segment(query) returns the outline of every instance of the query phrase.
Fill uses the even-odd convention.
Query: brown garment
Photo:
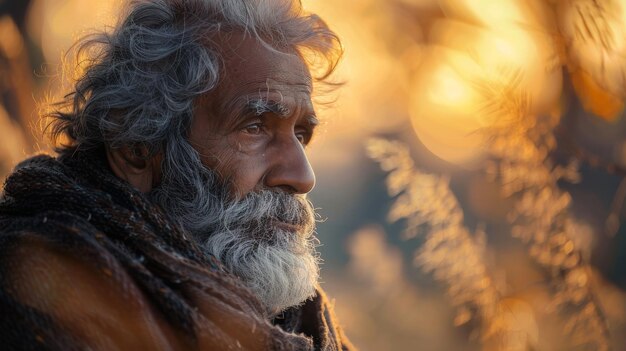
[[[0,206],[0,346],[15,350],[352,350],[351,346],[335,322],[330,305],[322,291],[302,306],[288,310],[273,324],[265,319],[258,299],[235,277],[225,271],[218,261],[204,253],[154,205],[142,194],[111,174],[102,152],[79,152],[75,150],[56,159],[46,156],[38,156],[23,162],[7,180]]]

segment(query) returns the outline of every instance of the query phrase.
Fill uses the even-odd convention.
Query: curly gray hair
[[[104,145],[114,148],[122,146],[145,147],[149,156],[171,147],[182,147],[188,150],[177,150],[189,153],[189,146],[179,142],[185,138],[190,126],[194,99],[215,87],[219,79],[221,58],[218,48],[210,39],[217,33],[238,30],[251,34],[272,50],[294,49],[301,54],[305,49],[323,58],[324,65],[317,81],[324,81],[332,72],[341,54],[341,46],[337,37],[318,16],[304,12],[299,0],[131,0],[118,25],[109,33],[100,33],[87,37],[76,46],[76,57],[85,70],[77,80],[73,91],[61,101],[53,105],[53,110],[46,115],[52,118],[49,131],[60,150],[68,147],[91,148]],[[60,145],[63,139],[67,144]]]

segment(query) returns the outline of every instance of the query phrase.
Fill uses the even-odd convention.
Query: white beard
[[[244,284],[255,294],[266,307],[268,311],[268,316],[272,316],[292,306],[298,305],[314,295],[319,275],[318,255],[315,250],[315,241],[313,236],[307,237],[280,229],[276,229],[272,243],[251,238],[249,234],[240,232],[228,231],[213,233],[202,246],[216,257],[234,274],[243,280]]]
[[[152,191],[152,198],[164,208],[186,231],[190,233],[207,252],[212,254],[256,294],[265,306],[269,317],[289,307],[298,305],[314,295],[319,275],[319,256],[315,249],[318,242],[314,235],[315,225],[315,215],[314,208],[303,195],[293,195],[280,190],[268,189],[248,194],[237,200],[229,199],[227,187],[218,184],[216,174],[204,167],[198,158],[168,157],[165,166],[175,171],[166,171],[160,186]]]

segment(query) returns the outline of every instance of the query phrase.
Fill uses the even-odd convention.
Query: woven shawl
[[[319,289],[316,297],[297,307],[289,309],[273,322],[265,319],[258,299],[235,277],[227,272],[215,258],[206,254],[154,204],[143,194],[112,174],[102,150],[86,151],[71,150],[55,158],[43,155],[33,157],[19,164],[6,181],[0,205],[0,345],[13,350],[81,350],[138,349],[190,350],[350,350],[351,346],[335,322],[332,310],[323,292]]]

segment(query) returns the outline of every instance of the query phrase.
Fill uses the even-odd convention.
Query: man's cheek
[[[264,156],[269,141],[269,137],[266,135],[248,135],[242,132],[237,132],[229,137],[229,146],[232,150],[236,150],[236,152],[248,157],[255,157]]]
[[[217,172],[224,181],[231,186],[231,191],[238,197],[242,197],[250,192],[262,189],[262,179],[268,168],[265,158],[261,155],[252,155],[232,150],[221,153],[219,166],[217,168]]]

